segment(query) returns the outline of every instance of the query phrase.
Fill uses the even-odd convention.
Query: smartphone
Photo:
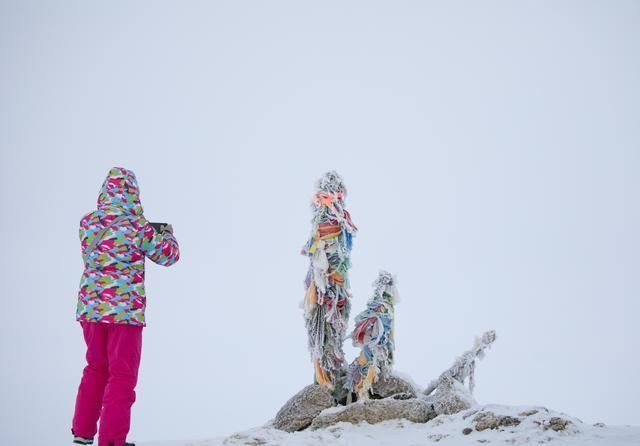
[[[163,232],[165,227],[169,224],[167,223],[161,223],[153,222],[149,222],[149,224],[151,224],[156,231],[157,232]]]

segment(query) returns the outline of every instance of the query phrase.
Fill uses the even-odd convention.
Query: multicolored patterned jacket
[[[103,184],[98,198],[97,209],[82,218],[79,231],[84,261],[84,271],[81,278],[76,317],[78,321],[139,325],[144,327],[146,299],[144,285],[145,267],[145,256],[160,265],[169,266],[179,261],[179,248],[177,240],[167,231],[159,232],[145,219],[140,202],[138,184],[133,172],[123,168],[114,167],[109,172]],[[86,253],[87,248],[105,227],[113,223],[117,219],[116,223],[107,230],[92,252]]]

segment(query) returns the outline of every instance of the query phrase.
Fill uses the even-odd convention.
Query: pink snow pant
[[[135,389],[141,356],[142,336],[142,326],[81,322],[87,349],[86,357],[87,365],[84,369],[77,396],[72,430],[75,435],[87,438],[93,438],[97,431],[97,423],[100,418],[99,446],[123,446],[130,428],[130,419],[131,407],[136,398]]]

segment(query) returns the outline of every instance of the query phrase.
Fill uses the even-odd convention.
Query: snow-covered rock
[[[279,411],[276,416],[273,423],[273,427],[288,432],[295,432],[307,428],[312,422],[322,411],[335,405],[334,399],[331,393],[325,388],[319,385],[309,385],[288,400],[285,404]]]
[[[460,383],[454,380],[447,380],[437,388],[437,390],[431,395],[421,397],[432,405],[437,415],[450,415],[472,408],[478,404],[466,387]]]
[[[406,380],[397,376],[390,375],[388,376],[381,376],[379,380],[373,383],[372,388],[372,392],[376,397],[383,398],[394,396],[400,396],[408,398],[414,398],[417,396],[417,392],[413,384]]]
[[[311,425],[311,429],[325,428],[336,424],[342,422],[357,424],[364,422],[371,424],[375,424],[388,420],[403,419],[419,423],[425,423],[436,416],[432,406],[424,400],[415,398],[403,400],[398,400],[389,398],[380,400],[365,400],[346,406],[332,408],[324,411],[314,419]]]
[[[270,427],[257,428],[235,434],[228,437],[197,441],[154,443],[135,443],[141,446],[424,446],[511,445],[604,446],[640,446],[640,427],[622,426],[609,427],[599,423],[592,425],[584,423],[577,418],[541,407],[517,407],[497,405],[477,406],[452,415],[440,415],[425,423],[415,423],[405,420],[389,420],[374,424],[363,423],[357,424],[341,422],[329,427],[289,433]],[[340,408],[336,407],[325,412],[340,412]]]

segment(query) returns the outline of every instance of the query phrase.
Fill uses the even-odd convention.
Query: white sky
[[[640,4],[632,1],[428,2],[163,2],[0,1],[0,168],[1,200],[0,433],[3,445],[63,444],[68,438],[75,394],[83,364],[84,344],[73,314],[82,266],[76,227],[82,214],[92,209],[105,173],[115,164],[137,172],[147,218],[174,223],[183,259],[170,270],[147,264],[148,319],[131,440],[197,438],[224,434],[267,422],[287,398],[312,380],[301,309],[307,260],[298,254],[308,235],[313,182],[327,169],[338,169],[349,187],[348,205],[359,230],[352,257],[353,316],[364,304],[380,267],[397,274],[402,300],[396,309],[397,368],[424,385],[438,374],[484,330],[495,328],[500,338],[478,369],[476,396],[479,402],[545,405],[591,422],[640,425],[639,351],[640,277]]]

